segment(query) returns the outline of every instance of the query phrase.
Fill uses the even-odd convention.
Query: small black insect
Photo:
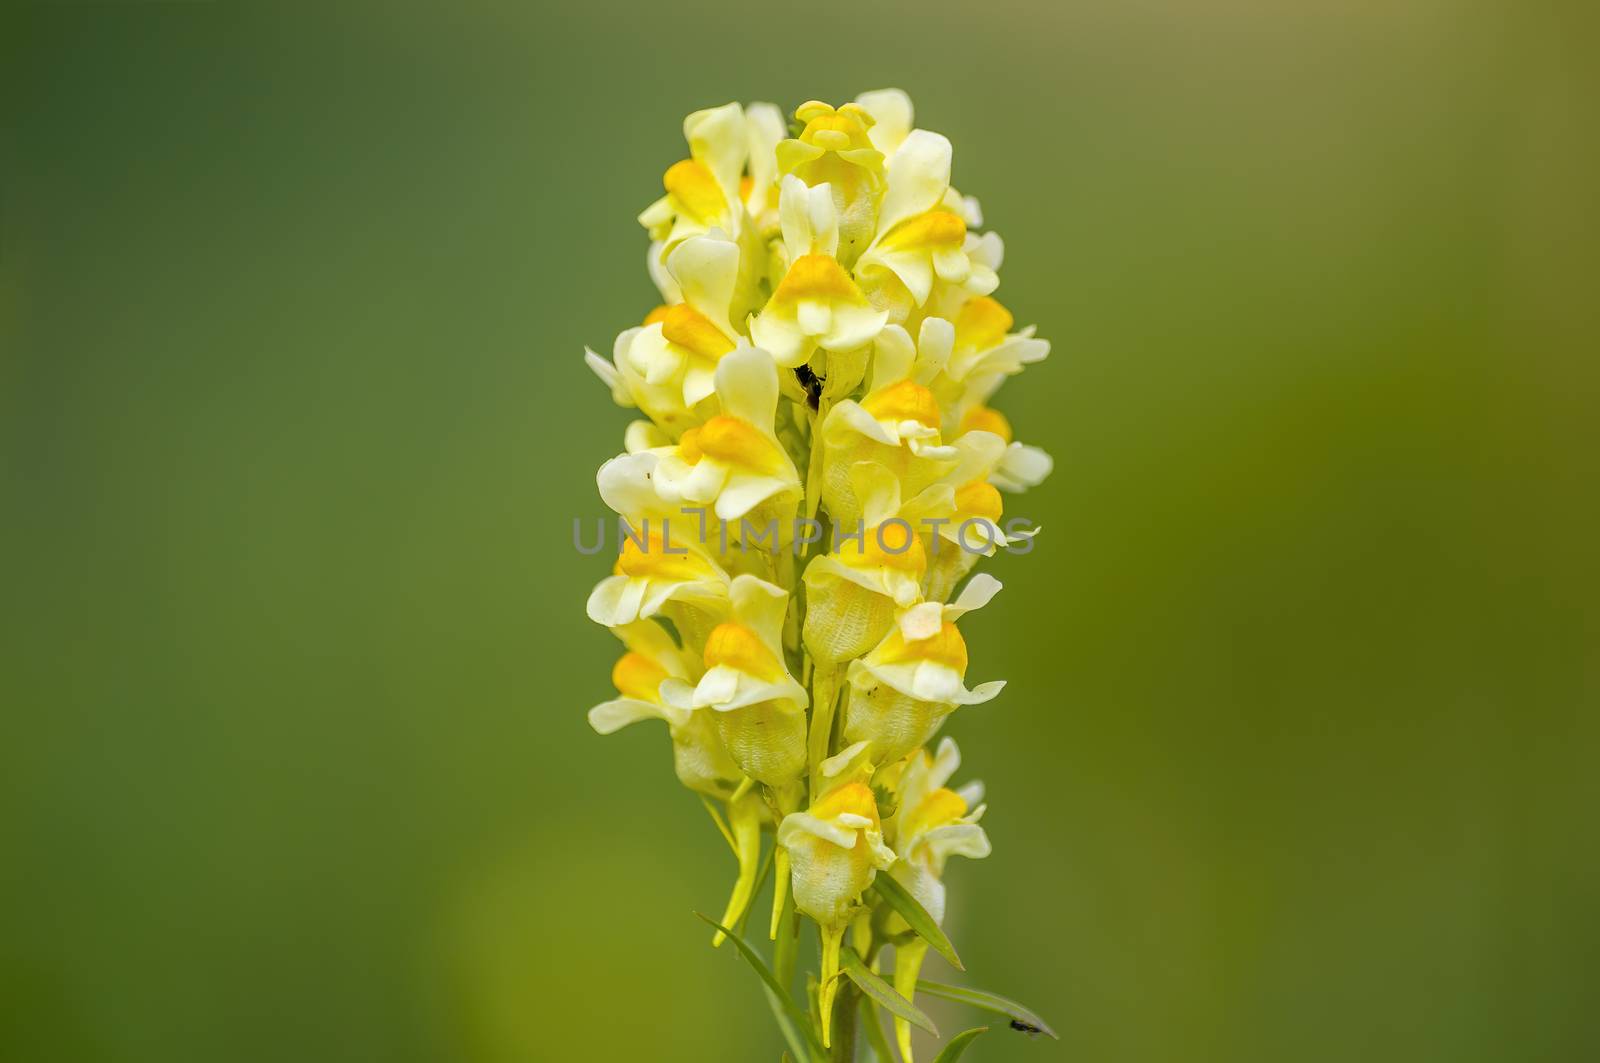
[[[796,376],[806,394],[808,406],[814,411],[818,409],[824,378],[817,376],[808,365],[801,365],[795,369]]]
[[[1009,1023],[1011,1029],[1033,1036],[1043,1032],[1041,1028],[1013,1018]]]

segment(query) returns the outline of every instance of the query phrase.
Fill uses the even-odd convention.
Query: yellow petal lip
[[[794,116],[798,121],[809,122],[818,117],[833,113],[834,109],[830,104],[816,100],[810,100],[800,105],[794,112]]]
[[[957,346],[980,350],[991,348],[1003,341],[1014,323],[1013,315],[996,300],[988,296],[979,296],[971,299],[961,307],[955,325]]]
[[[711,222],[721,217],[726,208],[726,199],[712,172],[702,163],[689,159],[673,164],[663,175],[663,184],[667,192],[678,200],[683,209],[701,222]]]
[[[795,110],[795,118],[806,125],[798,140],[803,143],[828,151],[844,152],[856,149],[872,149],[867,131],[875,121],[869,112],[856,103],[847,103],[838,108],[819,101],[809,101]]]
[[[927,570],[927,556],[921,541],[912,531],[909,523],[889,522],[876,528],[866,529],[859,543],[853,538],[838,551],[838,561],[856,569],[884,568],[920,574]]]
[[[795,118],[810,127],[816,125],[834,129],[857,128],[864,130],[875,124],[875,119],[865,108],[855,102],[848,102],[836,108],[822,101],[812,100],[799,106],[794,113]]]
[[[837,299],[864,302],[865,298],[841,265],[830,254],[812,253],[797,258],[792,264],[773,296],[774,300],[781,302],[796,302],[805,298],[833,300]]]
[[[614,573],[635,578],[654,578],[686,582],[715,578],[715,573],[708,562],[692,553],[686,552],[682,545],[669,543],[666,537],[652,528],[642,544],[630,535],[624,537],[620,554],[614,568]]]
[[[986,481],[976,480],[963,486],[955,491],[955,503],[958,512],[968,516],[982,517],[997,523],[1003,514],[1003,501],[997,489]]]
[[[694,464],[706,456],[767,475],[778,476],[786,474],[784,457],[775,443],[759,430],[744,420],[728,415],[716,415],[701,426],[688,430],[679,441],[679,452],[685,461]]]
[[[613,667],[612,681],[617,690],[625,696],[649,702],[659,701],[658,691],[661,682],[669,676],[659,664],[640,653],[631,651],[622,656]]]
[[[998,436],[1009,444],[1013,439],[1013,432],[1009,421],[1002,413],[988,406],[978,405],[968,410],[963,416],[959,426],[959,435],[971,431],[986,431]]]
[[[860,405],[875,418],[892,422],[914,421],[931,428],[937,428],[941,421],[941,413],[937,401],[929,389],[907,378],[867,396]]]
[[[842,814],[852,814],[869,819],[875,824],[879,821],[876,800],[869,786],[858,781],[835,788],[811,806],[811,814],[821,820],[833,819]]]
[[[784,675],[783,665],[753,631],[735,622],[725,622],[713,629],[708,637],[703,657],[706,668],[726,666],[768,682],[774,682]]]
[[[958,248],[962,246],[967,231],[965,221],[954,213],[942,210],[933,210],[910,219],[896,226],[882,241],[884,248],[899,250],[915,248]]]
[[[650,311],[642,321],[642,326],[646,327],[656,323],[665,321],[668,313],[674,308],[666,304],[662,304]]]
[[[735,345],[705,316],[686,304],[679,304],[668,308],[661,317],[663,338],[685,348],[696,354],[714,361],[733,349]],[[647,319],[646,324],[652,323]]]
[[[955,822],[967,814],[968,808],[965,800],[957,793],[947,788],[939,788],[927,794],[911,813],[902,829],[906,838],[914,838],[934,828]]]
[[[927,661],[947,665],[964,676],[968,663],[968,651],[963,638],[953,622],[945,621],[938,632],[929,638],[907,642],[898,630],[893,631],[877,655],[881,663],[888,664]]]

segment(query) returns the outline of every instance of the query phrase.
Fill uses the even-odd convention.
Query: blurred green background
[[[1055,477],[1011,508],[1044,524],[1039,550],[994,566],[1007,591],[968,626],[975,680],[1010,679],[1003,698],[954,719],[968,768],[989,782],[994,857],[953,867],[951,926],[975,983],[1031,1002],[1065,1034],[1061,1044],[992,1033],[971,1060],[1591,1060],[1600,1056],[1600,844],[1597,840],[1596,197],[1594,17],[1580,5],[1420,2],[724,5],[244,10],[209,4],[22,5],[1,16],[0,539],[5,561],[0,802],[0,1056],[20,1061],[776,1060],[779,1047],[751,975],[689,913],[721,906],[733,868],[697,804],[675,785],[659,728],[597,738],[583,711],[606,696],[615,643],[582,614],[604,561],[572,553],[570,520],[601,513],[592,478],[627,422],[580,361],[653,305],[635,213],[656,196],[688,110],[736,99],[796,103],[897,84],[956,146],[956,179],[1008,241],[1000,296],[1055,349],[999,400],[1023,436],[1057,455]],[[946,1029],[978,1017],[935,1007]]]

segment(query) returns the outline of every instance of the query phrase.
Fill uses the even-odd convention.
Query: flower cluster
[[[960,618],[988,603],[1001,584],[973,566],[1020,534],[1002,530],[1003,494],[1035,486],[1051,469],[1045,452],[1014,440],[1008,420],[989,404],[1000,384],[1049,352],[995,297],[1003,243],[981,226],[979,205],[950,186],[952,148],[945,136],[915,127],[907,95],[884,89],[838,107],[812,101],[796,109],[791,127],[773,104],[729,105],[690,114],[684,125],[689,157],[665,170],[664,195],[639,216],[651,239],[647,262],[663,303],[616,338],[611,359],[586,355],[617,403],[643,412],[625,431],[625,452],[600,468],[599,492],[628,528],[612,573],[590,595],[587,614],[617,635],[625,650],[612,671],[618,697],[592,708],[588,719],[603,734],[648,717],[666,722],[679,781],[704,797],[739,864],[721,927],[741,926],[763,873],[763,835],[772,834],[773,938],[797,910],[819,926],[821,967],[812,999],[824,1046],[830,1042],[845,936],[872,971],[883,943],[896,945],[895,988],[911,998],[927,941],[907,926],[943,919],[946,859],[989,855],[979,784],[947,788],[960,757],[951,738],[927,748],[949,714],[998,695],[1002,681],[967,685],[968,653]],[[792,529],[810,520],[832,533],[818,543],[798,539]],[[896,1016],[902,1056],[910,1060],[909,1026]],[[779,529],[764,542],[748,542],[751,527]],[[881,874],[903,887],[870,889]]]

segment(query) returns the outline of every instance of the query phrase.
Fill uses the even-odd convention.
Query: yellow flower
[[[853,527],[862,516],[861,503],[850,480],[850,469],[860,460],[883,465],[899,480],[903,494],[912,497],[934,482],[957,456],[955,449],[941,444],[942,412],[929,384],[936,377],[950,353],[954,329],[941,319],[928,319],[921,327],[917,344],[900,326],[887,326],[878,337],[868,389],[861,401],[843,400],[830,410],[822,425],[825,464],[821,498],[837,526]]]
[[[834,665],[862,655],[879,643],[893,625],[896,609],[910,606],[918,600],[929,557],[918,534],[922,513],[946,511],[954,502],[950,488],[932,488],[903,507],[899,481],[883,465],[859,461],[850,470],[855,496],[862,501],[863,524],[859,535],[852,534],[847,541],[837,535],[835,553],[813,557],[802,576],[807,587],[807,607],[803,631],[806,647],[818,664]]]
[[[924,749],[913,752],[898,786],[899,807],[889,826],[899,858],[887,872],[908,890],[937,923],[943,923],[946,906],[946,890],[941,880],[948,857],[957,855],[981,860],[991,853],[991,843],[978,821],[983,815],[981,783],[973,783],[954,791],[944,786],[960,765],[960,753],[952,738],[941,739],[937,754],[930,758]],[[895,988],[909,999],[913,996],[928,943],[919,936],[896,947]],[[896,1016],[895,1029],[903,1063],[912,1063],[910,1025]],[[891,919],[891,930],[903,932],[908,929],[897,915]]]
[[[728,835],[740,869],[720,923],[732,926],[742,915],[751,898],[759,868],[761,827],[772,822],[764,799],[739,783],[746,778],[722,745],[709,709],[690,709],[664,702],[659,687],[669,679],[681,682],[697,678],[701,670],[693,655],[678,647],[666,630],[653,621],[640,621],[614,630],[628,650],[613,668],[613,682],[622,696],[591,708],[588,715],[591,726],[604,736],[640,720],[656,718],[667,722],[673,746],[675,771],[680,781],[691,790],[726,802]],[[719,931],[712,944],[719,945],[723,936]]]
[[[710,631],[703,649],[704,674],[694,686],[680,680],[666,680],[661,694],[668,703],[694,709],[715,709],[717,730],[733,759],[749,777],[785,792],[803,775],[806,762],[806,723],[804,710],[810,700],[804,687],[789,673],[783,655],[782,628],[789,597],[788,592],[749,574],[734,578],[729,593],[731,616]]]
[[[1000,437],[1007,445],[986,478],[1002,491],[1021,491],[1040,483],[1051,472],[1052,460],[1044,450],[1014,441],[1010,423],[987,403],[1006,380],[1049,355],[1049,342],[1034,337],[1032,327],[1013,333],[1011,313],[999,302],[986,296],[965,300],[956,316],[956,333],[952,354],[932,386],[945,412],[945,428],[953,439],[971,431],[986,431]]]
[[[1002,440],[1005,448],[988,473],[988,481],[1003,491],[1021,492],[1042,482],[1053,469],[1053,459],[1042,449],[1014,441],[1009,421],[999,411],[980,403],[969,407],[963,415],[958,427],[957,446],[967,434],[988,433]]]
[[[797,908],[822,924],[835,924],[845,920],[877,869],[889,867],[895,856],[883,843],[876,801],[869,785],[853,782],[836,787],[811,805],[807,811],[788,814],[780,826],[778,840],[790,853],[793,894]]]
[[[978,822],[985,810],[981,803],[983,784],[975,782],[954,791],[945,787],[960,765],[960,752],[953,738],[942,738],[933,757],[924,749],[914,750],[896,788],[898,805],[886,829],[899,859],[889,872],[910,890],[937,923],[944,921],[945,893],[941,881],[946,860],[953,854],[978,859],[990,855],[990,842]]]
[[[1021,372],[1026,366],[1044,360],[1050,352],[1049,342],[1035,337],[1031,326],[1018,332],[1010,332],[1014,319],[1009,310],[992,297],[979,296],[964,301],[955,315],[955,335],[952,353],[935,387],[951,414],[958,419],[971,407],[985,402],[1007,378]]]
[[[665,268],[676,282],[683,300],[652,313],[651,320],[634,334],[626,351],[626,364],[648,387],[680,389],[682,408],[692,409],[713,393],[715,369],[720,359],[737,347],[740,337],[728,320],[740,266],[740,249],[731,240],[699,235],[683,241],[669,254]]]
[[[836,256],[839,245],[838,217],[830,188],[826,185],[810,188],[792,175],[782,181],[779,212],[788,264],[780,282],[760,313],[750,321],[750,332],[755,344],[769,351],[779,366],[792,368],[806,363],[817,348],[846,352],[872,342],[887,321],[887,314],[874,308]]]
[[[612,509],[627,520],[630,530],[623,536],[612,575],[597,585],[588,601],[588,615],[598,623],[614,628],[665,613],[669,603],[715,614],[727,611],[728,575],[696,539],[697,517],[663,501],[652,486],[652,475],[660,457],[653,451],[615,457],[603,465],[597,478],[601,496]],[[675,625],[693,627],[681,612],[669,614]]]
[[[781,496],[797,503],[801,490],[800,477],[774,429],[778,397],[777,372],[770,357],[758,348],[744,347],[726,354],[716,367],[715,390],[720,412],[699,426],[685,432],[674,449],[663,452],[653,475],[657,492],[666,500],[712,507],[718,520],[736,521],[764,502]]]
[[[709,714],[664,703],[658,691],[665,680],[693,681],[698,675],[698,662],[675,644],[666,630],[653,620],[642,620],[612,629],[628,649],[613,668],[612,679],[621,696],[590,708],[588,718],[593,729],[604,736],[646,718],[666,721],[673,744],[675,772],[685,787],[723,800],[731,796],[744,775],[724,748]]]
[[[957,583],[971,571],[981,557],[992,556],[997,550],[1036,534],[1038,529],[1007,534],[1001,526],[1005,503],[992,481],[1008,452],[1004,438],[990,431],[973,429],[958,436],[953,445],[958,454],[954,464],[937,483],[949,493],[950,505],[938,513],[937,540],[933,542],[925,587],[929,600],[944,601]]]
[[[913,130],[904,138],[887,164],[886,191],[878,214],[874,238],[856,264],[856,272],[871,291],[895,281],[916,308],[928,302],[936,278],[979,294],[991,293],[998,284],[998,276],[980,261],[974,261],[967,252],[967,224],[959,197],[950,202],[951,143],[944,136],[924,130]],[[902,302],[896,294],[885,295],[887,302]],[[902,318],[909,307],[902,307]]]
[[[832,1003],[837,986],[840,947],[853,910],[878,870],[887,868],[895,861],[895,853],[883,844],[877,802],[869,785],[858,781],[838,785],[813,803],[807,811],[790,813],[779,824],[777,842],[788,853],[795,906],[819,924],[822,940],[819,1000],[824,1045],[829,1044]]]
[[[669,166],[662,180],[667,194],[644,211],[638,219],[669,253],[683,239],[718,229],[731,236],[738,236],[742,217],[739,193],[740,178],[749,152],[749,136],[743,107],[735,102],[720,107],[694,112],[685,119],[684,133],[690,149],[690,158]]]
[[[851,662],[846,676],[853,689],[843,732],[846,742],[868,741],[873,761],[881,763],[899,759],[931,738],[946,717],[960,706],[986,702],[998,694],[1005,681],[987,682],[968,690],[963,683],[968,663],[967,646],[955,623],[960,616],[984,606],[1000,588],[1000,582],[984,573],[974,577],[953,604],[921,603],[902,613],[895,628],[865,657]]]
[[[630,408],[639,405],[632,390],[624,380],[615,362],[624,358],[637,329],[629,329],[620,334],[614,344],[612,361],[602,357],[589,347],[585,347],[585,361],[589,367],[610,390],[613,400],[619,406]]]
[[[782,141],[777,147],[778,167],[783,174],[792,174],[813,188],[826,188],[838,219],[838,258],[848,268],[865,247],[873,231],[877,204],[882,192],[884,176],[884,155],[873,145],[869,131],[875,120],[860,104],[848,103],[838,108],[813,100],[795,110],[796,119],[806,124],[799,138]]]
[[[614,341],[612,358],[608,361],[586,346],[585,359],[591,369],[611,391],[613,400],[622,407],[639,407],[657,427],[663,436],[674,439],[700,419],[684,402],[681,381],[670,377],[653,384],[629,357],[635,341],[646,328],[659,322],[661,314],[653,311],[648,325],[626,329]]]

